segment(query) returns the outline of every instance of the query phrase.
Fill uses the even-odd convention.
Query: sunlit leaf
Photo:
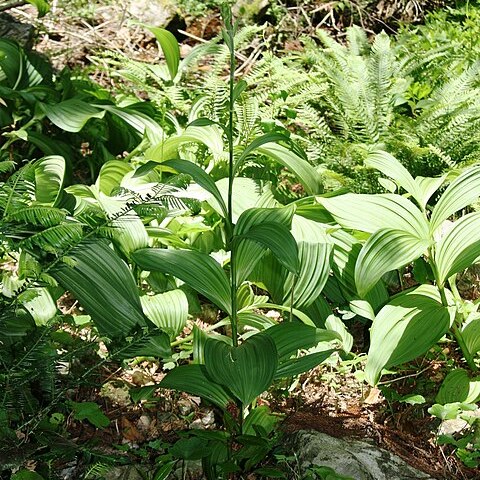
[[[277,366],[277,351],[273,339],[264,333],[259,333],[250,337],[238,347],[229,346],[224,342],[209,337],[205,345],[205,363],[209,376],[216,382],[226,387],[244,404],[248,404],[269,387],[273,379]]]
[[[177,390],[183,392],[203,398],[213,403],[219,407],[224,409],[228,406],[229,402],[233,400],[227,390],[222,386],[212,380],[207,371],[204,365],[191,364],[177,367],[170,371],[162,380],[159,384],[160,387]]]
[[[111,337],[124,336],[130,333],[133,328],[138,325],[146,325],[135,281],[128,267],[112,249],[103,241],[84,242],[68,254],[68,263],[64,262],[55,267],[51,273],[58,282],[73,294],[92,319],[101,334]]]
[[[449,217],[459,210],[477,201],[480,194],[480,166],[475,166],[465,171],[448,186],[433,209],[430,222],[431,226],[432,233]]]
[[[231,314],[230,289],[228,278],[220,265],[213,258],[206,254],[192,250],[173,250],[148,248],[138,250],[132,254],[132,258],[138,266],[147,271],[159,271],[163,273],[172,275],[181,280],[206,297],[226,312]]]
[[[448,232],[442,237],[435,250],[435,262],[437,266],[438,274],[438,281],[442,283],[451,276],[469,267],[480,255],[480,213],[476,212],[467,215],[456,221]]]
[[[158,327],[167,332],[172,340],[176,338],[182,331],[186,324],[188,313],[188,301],[185,293],[181,290],[173,290],[167,292],[154,295],[145,295],[140,298],[145,315]]]
[[[391,229],[381,229],[374,233],[367,241],[363,247],[357,259],[355,270],[355,283],[359,294],[362,298],[373,288],[385,273],[397,269],[406,265],[421,256],[427,249],[430,244],[430,240],[419,238],[407,232]]]
[[[436,287],[429,285],[423,285],[415,289],[399,294],[392,299],[390,303],[384,306],[376,316],[371,329],[371,341],[365,373],[367,381],[373,385],[377,383],[380,377],[382,369],[407,362],[424,353],[444,335],[450,327],[455,315],[455,307],[447,308],[442,305],[440,295]]]

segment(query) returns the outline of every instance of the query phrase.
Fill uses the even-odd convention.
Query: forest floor
[[[336,437],[364,437],[372,439],[380,446],[397,454],[413,466],[437,478],[447,479],[466,478],[480,478],[477,472],[467,468],[447,448],[435,444],[435,435],[439,421],[427,415],[422,407],[402,400],[412,393],[427,393],[436,389],[446,374],[446,345],[411,363],[411,368],[393,376],[379,388],[366,388],[360,374],[363,358],[361,354],[354,360],[338,360],[319,367],[298,379],[294,385],[273,391],[262,397],[262,402],[284,417],[282,429],[288,434],[303,429],[315,429]],[[94,444],[106,453],[120,453],[113,445],[125,445],[125,457],[144,459],[154,453],[153,446],[158,439],[168,442],[178,439],[177,432],[191,428],[215,428],[217,420],[213,410],[202,405],[199,398],[163,391],[148,401],[132,402],[129,391],[133,387],[145,387],[159,382],[164,374],[157,363],[142,362],[125,371],[119,365],[105,363],[90,380],[90,385],[75,393],[75,401],[97,401],[110,420],[110,427],[98,429],[88,423],[69,419],[67,426],[72,441],[81,444]],[[142,27],[131,22],[134,17],[128,6],[106,5],[84,12],[85,16],[74,15],[69,8],[55,7],[44,19],[37,19],[35,10],[30,6],[13,9],[10,13],[20,20],[35,25],[35,48],[48,56],[58,70],[64,67],[87,69],[92,77],[107,87],[115,87],[115,79],[110,78],[100,66],[99,52],[106,49],[125,53],[135,59],[156,62],[158,53],[154,37]],[[195,45],[219,34],[221,24],[218,12],[207,12],[204,16],[185,20],[174,16],[170,19],[171,27],[180,31],[182,57]],[[358,353],[364,351],[362,325],[356,325],[356,345]],[[294,38],[284,37],[283,48],[291,49],[299,48]],[[244,61],[253,61],[246,51]],[[335,26],[339,32],[342,26],[338,21]]]

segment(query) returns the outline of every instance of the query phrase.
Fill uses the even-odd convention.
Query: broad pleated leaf
[[[231,314],[230,291],[229,281],[226,274],[218,262],[208,255],[194,250],[173,250],[149,248],[139,250],[133,253],[132,257],[135,263],[144,270],[151,271],[157,271],[175,276],[200,293],[226,312]]]
[[[43,326],[56,315],[57,311],[56,305],[47,289],[42,287],[30,289],[18,296],[18,300],[31,315],[37,326]]]
[[[421,239],[404,231],[389,229],[381,229],[373,234],[367,241],[363,247],[357,259],[355,270],[355,282],[359,296],[363,297],[370,291],[381,278],[386,273],[404,266],[421,256],[427,249],[430,243],[429,240]]]
[[[290,273],[271,255],[267,254],[257,266],[252,274],[252,279],[263,283],[275,302],[287,306],[292,303],[292,288],[293,290],[293,304],[296,308],[301,309],[310,305],[316,300],[322,291],[329,276],[330,270],[330,259],[333,246],[325,232],[323,226],[311,220],[295,215],[292,221],[292,233],[297,243],[300,268],[299,274],[296,276]]]
[[[123,120],[135,130],[140,137],[146,136],[150,142],[150,143],[155,145],[162,141],[165,137],[163,130],[159,124],[154,119],[143,113],[137,111],[132,108],[122,108],[111,105],[100,104],[96,104],[93,106],[107,111]]]
[[[83,101],[76,99],[70,99],[53,105],[42,104],[42,109],[51,122],[61,129],[73,133],[79,132],[91,118],[103,118],[105,111],[100,110]]]
[[[284,360],[295,354],[301,349],[308,349],[315,346],[321,342],[341,341],[340,335],[333,331],[320,329],[298,322],[285,322],[285,321],[265,330],[264,334],[270,336],[273,340],[275,344],[279,359]]]
[[[298,252],[297,245],[289,230],[291,225],[294,210],[293,206],[283,208],[254,208],[244,211],[240,216],[234,230],[234,235],[243,239],[237,243],[236,249],[237,269],[237,284],[240,285],[247,277],[261,258],[266,249],[270,249],[277,259],[288,269],[293,272],[298,271]]]
[[[298,275],[299,269],[298,250],[296,242],[288,228],[278,223],[265,223],[253,227],[246,233],[240,237],[240,241],[244,240],[251,240],[269,249],[278,261],[290,272]],[[249,262],[251,272],[256,262]]]
[[[236,224],[240,216],[247,210],[259,206],[258,204],[262,197],[262,190],[260,184],[256,181],[252,179],[244,177],[238,177],[234,179],[233,186],[232,213],[232,222]],[[223,200],[224,205],[227,205],[228,201],[228,178],[222,178],[215,183]],[[222,208],[215,198],[212,198],[207,201],[221,216],[222,214]]]
[[[411,202],[400,195],[390,194],[378,194],[374,195],[360,194],[347,194],[331,198],[316,197],[318,201],[329,211],[340,225],[346,228],[371,233],[383,228],[387,228],[406,231],[421,238],[427,238],[429,233],[428,223],[418,208]]]
[[[282,134],[278,133],[268,133],[254,139],[244,150],[238,159],[235,163],[234,168],[235,173],[244,162],[250,154],[263,145],[270,143],[275,144],[280,141],[288,141],[288,137]]]
[[[354,237],[350,234],[342,230],[338,230],[330,234],[334,244],[332,267],[333,273],[338,285],[333,291],[335,294],[340,293],[348,301],[355,301],[359,300],[355,281],[355,267],[358,256],[362,248],[362,244]],[[368,301],[372,309],[376,310],[388,301],[389,295],[382,281],[379,281],[366,295],[364,301]],[[357,310],[355,313],[360,314]],[[373,317],[369,319],[373,320]]]
[[[318,352],[300,357],[287,360],[280,363],[275,374],[274,378],[278,379],[297,376],[314,368],[322,363],[330,357],[335,350],[325,350],[327,351]]]
[[[232,400],[227,390],[222,386],[212,380],[207,371],[204,365],[191,364],[180,366],[175,368],[166,375],[159,384],[159,387],[166,388],[188,393],[192,395],[201,397],[213,403],[224,410]]]
[[[27,0],[27,2],[35,6],[38,12],[38,16],[41,17],[45,15],[49,12],[50,8],[50,7],[49,3],[45,0]]]
[[[153,296],[147,295],[141,297],[141,302],[145,315],[158,327],[167,333],[173,341],[181,333],[186,324],[188,313],[188,300],[184,292],[178,289],[154,295]]]
[[[475,202],[480,195],[480,166],[475,166],[465,171],[449,185],[433,209],[430,222],[431,226],[432,233],[449,217],[459,210]]]
[[[374,168],[378,170],[386,176],[392,178],[401,187],[415,198],[419,204],[422,204],[423,198],[418,185],[407,169],[394,157],[385,151],[377,150],[368,155],[364,162],[367,167]]]
[[[418,176],[415,178],[415,182],[418,186],[420,196],[420,204],[424,208],[432,196],[442,185],[445,181],[447,175],[444,175],[440,177],[424,177]]]
[[[237,347],[232,347],[221,341],[209,338],[205,345],[205,366],[210,377],[216,382],[226,387],[245,405],[249,404],[270,386],[277,368],[278,359],[275,344],[271,337],[262,332],[249,337],[243,344]]]
[[[125,336],[137,325],[144,325],[145,321],[135,281],[128,267],[112,249],[103,240],[93,242],[85,242],[74,249],[68,256],[68,261],[59,265],[51,272],[55,279],[65,288],[71,292],[92,318],[100,333],[110,337]]]
[[[149,31],[154,34],[164,54],[170,75],[172,80],[176,77],[180,61],[180,49],[175,36],[169,31],[165,29],[151,26],[145,26]]]
[[[321,176],[311,164],[306,160],[300,157],[285,147],[275,143],[267,143],[256,149],[255,151],[274,160],[290,170],[297,178],[303,186],[308,194],[313,195],[318,194],[323,192],[323,185]]]
[[[122,180],[126,174],[133,170],[132,166],[128,163],[120,160],[110,160],[102,165],[95,184],[100,192],[108,196],[112,195],[112,191],[120,186]]]
[[[213,195],[215,199],[220,207],[224,217],[228,217],[227,208],[221,194],[212,178],[202,168],[190,161],[180,159],[164,161],[164,164],[173,168],[178,172],[190,175],[196,183]]]
[[[271,413],[270,409],[267,406],[264,405],[251,409],[242,426],[242,433],[245,435],[256,435],[256,431],[254,426],[259,426],[268,434],[272,433],[274,429],[277,424],[281,419],[279,415]]]
[[[353,346],[353,336],[349,332],[342,320],[335,315],[330,314],[325,321],[325,328],[330,331],[334,332],[341,337],[342,345],[342,350],[347,353],[350,352]]]
[[[449,372],[445,378],[435,398],[435,402],[443,405],[456,402],[471,403],[475,403],[480,397],[480,376],[470,378],[466,370],[458,368]]]
[[[455,311],[454,307],[447,308],[442,305],[439,293],[435,286],[423,285],[411,291],[397,295],[385,306],[380,310],[373,323],[371,330],[371,342],[365,371],[367,381],[374,386],[379,380],[382,369],[407,362],[423,354],[447,332],[454,319]]]
[[[469,214],[454,222],[453,226],[440,241],[435,252],[435,261],[437,265],[439,280],[442,283],[451,276],[469,267],[480,255],[480,212]]]
[[[474,319],[465,326],[462,331],[462,336],[469,352],[473,355],[480,352],[480,319]]]
[[[170,337],[164,332],[154,331],[148,336],[137,340],[133,340],[128,347],[121,349],[121,351],[113,354],[114,358],[121,359],[128,359],[136,357],[170,358],[172,354],[170,344]]]
[[[202,144],[209,148],[215,158],[223,155],[224,147],[222,132],[218,127],[214,125],[201,127],[193,126],[187,127],[183,133],[179,135],[171,137],[155,146],[148,149],[145,153],[145,159],[160,162],[178,157],[178,150],[181,145],[189,143],[197,143]]]
[[[121,213],[124,211],[126,202],[123,200],[118,200],[112,197],[109,197],[100,192],[97,197],[99,203],[108,216],[108,218],[114,218],[111,222],[113,230],[112,238],[120,247],[123,252],[128,255],[137,250],[148,246],[148,234],[142,221],[135,211],[127,209],[125,213]]]
[[[292,221],[292,234],[297,242],[299,255],[300,269],[298,276],[289,273],[286,282],[286,289],[283,303],[286,305],[291,305],[291,289],[294,288],[293,303],[296,308],[301,308],[312,304],[321,293],[330,273],[330,263],[333,246],[324,229],[320,224],[302,217],[295,215]]]
[[[57,202],[61,193],[65,174],[65,161],[63,157],[56,155],[41,158],[35,165],[35,198],[37,202],[47,205],[54,206]]]

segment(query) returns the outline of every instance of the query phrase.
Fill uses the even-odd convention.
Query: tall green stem
[[[229,43],[230,52],[229,93],[229,109],[228,114],[229,118],[227,131],[228,141],[229,165],[228,192],[228,200],[227,204],[228,216],[228,231],[229,235],[228,242],[230,249],[230,279],[231,301],[231,324],[233,345],[238,347],[237,316],[237,295],[236,272],[236,246],[233,240],[233,196],[234,170],[234,144],[233,140],[234,124],[234,76],[236,65],[234,51],[234,34],[231,19],[227,19],[229,23],[226,27]]]
[[[475,363],[473,357],[470,353],[463,338],[463,336],[459,327],[462,321],[461,316],[457,310],[455,315],[455,319],[452,328],[453,333],[458,344],[464,356],[465,360],[469,367],[473,371],[478,371],[478,368]],[[434,257],[434,252],[431,247],[429,250],[429,262],[432,268],[434,275],[436,284],[440,294],[441,299],[443,306],[447,307],[449,306],[445,291],[445,287],[444,283],[440,282],[437,267],[433,259]]]

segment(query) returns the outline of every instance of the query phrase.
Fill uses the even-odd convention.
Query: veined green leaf
[[[321,342],[341,341],[341,336],[336,332],[329,330],[319,329],[296,321],[294,322],[282,322],[265,330],[264,333],[272,338],[275,344],[279,359],[282,360],[288,359],[291,355],[296,354],[299,349],[308,349],[315,346]]]
[[[169,334],[170,338],[173,340],[181,333],[186,324],[188,313],[188,301],[185,293],[178,289],[158,294],[151,296],[146,294],[140,298],[144,313],[155,325],[164,331]]]
[[[425,207],[428,202],[432,196],[442,185],[445,182],[447,175],[443,175],[440,177],[425,177],[417,176],[415,179],[415,183],[418,185],[419,193],[421,196],[419,200],[422,207]]]
[[[272,414],[270,410],[267,406],[264,405],[251,409],[243,424],[242,429],[242,433],[245,435],[256,435],[256,432],[254,426],[258,426],[262,427],[264,431],[268,434],[272,433],[276,425],[280,420],[282,416]]]
[[[330,263],[333,246],[329,238],[326,234],[323,226],[311,220],[295,215],[292,221],[292,234],[297,242],[300,267],[300,273],[296,276],[290,273],[287,278],[284,301],[285,305],[291,305],[291,289],[294,288],[293,297],[293,305],[297,308],[302,308],[313,303],[322,291],[328,278],[330,271]]]
[[[169,71],[172,80],[174,80],[177,74],[180,61],[180,49],[177,41],[174,35],[166,29],[150,26],[145,26],[150,32],[154,34],[164,54]]]
[[[342,350],[346,352],[346,353],[350,352],[353,346],[353,337],[348,331],[345,325],[340,318],[332,314],[327,317],[325,321],[325,326],[327,330],[334,332],[341,337],[342,345]]]
[[[443,307],[437,287],[429,285],[423,285],[413,290],[404,292],[392,298],[390,303],[384,306],[376,316],[371,329],[371,341],[365,373],[367,381],[372,385],[376,384],[380,377],[382,369],[407,362],[424,353],[446,333],[454,320],[455,312],[455,307]]]
[[[321,176],[311,164],[285,147],[275,143],[268,143],[256,148],[255,151],[276,161],[291,171],[298,179],[305,189],[308,194],[313,195],[318,194],[323,192],[323,185]]]
[[[374,233],[367,241],[363,247],[357,259],[355,270],[355,283],[359,294],[362,298],[372,289],[385,273],[399,268],[406,265],[421,256],[427,249],[430,243],[428,239],[421,239],[405,231],[390,229],[381,229]]]
[[[63,157],[56,155],[41,158],[35,165],[35,197],[37,202],[46,205],[55,206],[61,194],[65,175],[65,161]]]
[[[112,197],[108,197],[101,192],[98,193],[97,198],[100,205],[107,214],[109,218],[112,218],[112,225],[114,228],[112,237],[126,255],[128,255],[137,250],[148,246],[148,234],[142,221],[138,215],[132,210],[128,210],[124,213],[122,213],[126,203],[124,200],[118,200]]]
[[[110,195],[114,189],[120,186],[122,180],[127,173],[133,170],[132,166],[127,162],[119,160],[110,160],[102,165],[99,174],[95,183],[99,191],[108,196]]]
[[[345,228],[357,230],[369,233],[373,233],[381,229],[388,228],[408,232],[421,238],[429,238],[429,225],[418,208],[411,202],[400,195],[390,194],[378,194],[374,195],[360,194],[347,194],[331,198],[317,197],[317,201],[323,205],[333,216],[338,223]]]
[[[249,337],[244,343],[237,347],[228,346],[225,342],[210,338],[206,341],[204,354],[206,368],[210,377],[216,382],[228,388],[243,404],[248,405],[271,385],[277,366],[278,359],[275,344],[271,337],[262,332]]]
[[[317,352],[296,358],[289,359],[279,364],[274,378],[277,379],[297,376],[319,365],[330,357],[335,350],[331,349],[321,352]]]
[[[480,377],[470,378],[466,370],[462,369],[456,369],[449,372],[445,378],[435,398],[435,402],[443,405],[456,402],[471,403],[475,403],[480,397]]]
[[[230,291],[229,281],[223,269],[213,258],[206,254],[192,250],[171,250],[163,249],[147,248],[136,251],[131,255],[136,264],[144,270],[151,271],[157,270],[165,274],[170,274],[181,280],[206,297],[229,314],[231,314]]]
[[[19,295],[18,300],[31,315],[37,326],[43,326],[56,315],[57,311],[56,305],[47,289],[42,287],[30,289]],[[32,293],[33,293],[33,298],[29,298]]]
[[[463,270],[472,264],[480,255],[480,212],[475,212],[467,215],[456,221],[450,231],[444,235],[437,246],[435,253],[435,262],[438,270],[439,282],[443,283],[451,276]]]
[[[263,224],[254,226],[239,238],[240,241],[245,240],[252,240],[269,249],[275,257],[287,270],[296,275],[299,271],[299,264],[297,243],[288,228],[278,223],[265,223]],[[255,261],[249,261],[250,272],[256,263]],[[248,250],[250,245],[246,245]]]
[[[132,108],[121,108],[113,105],[101,104],[95,104],[94,107],[105,110],[117,116],[129,125],[141,136],[146,135],[151,144],[156,145],[164,140],[164,133],[162,128],[154,119],[143,113],[137,111]]]
[[[178,157],[178,149],[181,145],[189,143],[199,143],[203,144],[210,149],[215,158],[222,155],[224,151],[224,146],[221,129],[215,125],[201,127],[195,126],[188,126],[183,133],[179,135],[171,137],[164,141],[148,149],[145,153],[145,159],[160,162]]]
[[[238,159],[235,163],[234,171],[237,171],[248,156],[257,149],[264,145],[268,143],[276,144],[276,142],[283,140],[288,142],[288,137],[279,133],[268,133],[256,138],[247,146]]]
[[[91,317],[101,334],[113,337],[128,335],[136,325],[146,325],[135,281],[128,267],[112,249],[104,241],[84,242],[74,249],[68,256],[68,262],[62,263],[52,270],[52,275],[59,283],[73,294]]]
[[[262,192],[260,184],[252,179],[244,177],[236,177],[233,182],[232,221],[236,224],[239,218],[242,213],[249,209],[259,206],[258,203],[262,197]],[[224,178],[215,182],[225,205],[228,203],[228,178]],[[209,198],[208,203],[222,216],[222,209],[215,198]]]
[[[362,247],[362,245],[355,237],[343,230],[338,230],[330,234],[334,244],[333,253],[332,269],[336,280],[339,285],[335,288],[336,294],[339,289],[341,294],[347,301],[359,301],[355,281],[355,267],[357,259]],[[389,297],[388,293],[382,281],[379,281],[366,295],[365,299],[371,306],[374,311],[387,302]],[[352,311],[357,308],[356,314],[360,314],[357,307],[354,304]],[[374,315],[369,319],[373,320]],[[366,318],[369,318],[367,314]]]
[[[262,261],[254,270],[253,275],[255,280],[263,283],[276,303],[288,306],[292,303],[292,288],[293,290],[293,305],[298,309],[306,307],[314,302],[321,293],[330,273],[330,259],[333,246],[326,233],[323,226],[311,220],[295,215],[292,221],[292,234],[297,242],[299,255],[300,270],[298,275],[294,275],[286,271],[276,259],[267,254]]]
[[[51,122],[63,130],[74,133],[80,131],[90,118],[103,118],[105,111],[100,110],[83,101],[76,99],[69,99],[53,105],[46,104],[42,104],[41,107],[44,112]]]
[[[297,245],[289,230],[294,212],[293,206],[284,208],[254,208],[246,210],[240,215],[234,230],[234,234],[238,240],[236,256],[237,262],[237,284],[239,285],[247,278],[268,247],[276,257],[287,269],[298,268],[298,254]],[[283,262],[277,255],[284,257]]]
[[[191,364],[177,367],[170,371],[162,380],[159,384],[159,387],[182,391],[192,395],[199,396],[213,403],[222,409],[226,409],[229,403],[232,399],[227,390],[222,386],[212,380],[207,371],[205,365]]]
[[[449,185],[433,209],[430,222],[432,233],[449,217],[459,210],[475,202],[480,195],[480,166],[475,166],[465,171]]]
[[[173,168],[178,172],[190,175],[196,183],[213,195],[215,199],[220,207],[224,217],[227,218],[228,216],[227,208],[221,194],[212,178],[199,166],[187,160],[177,159],[165,161],[164,164]]]
[[[415,198],[419,204],[422,204],[422,196],[418,185],[412,176],[408,171],[397,159],[387,152],[381,150],[377,150],[368,155],[364,162],[367,167],[375,168],[388,177],[392,178],[401,187]]]
[[[462,331],[462,336],[467,348],[471,355],[474,355],[480,351],[480,319],[477,318],[472,320],[467,324],[464,327]]]

